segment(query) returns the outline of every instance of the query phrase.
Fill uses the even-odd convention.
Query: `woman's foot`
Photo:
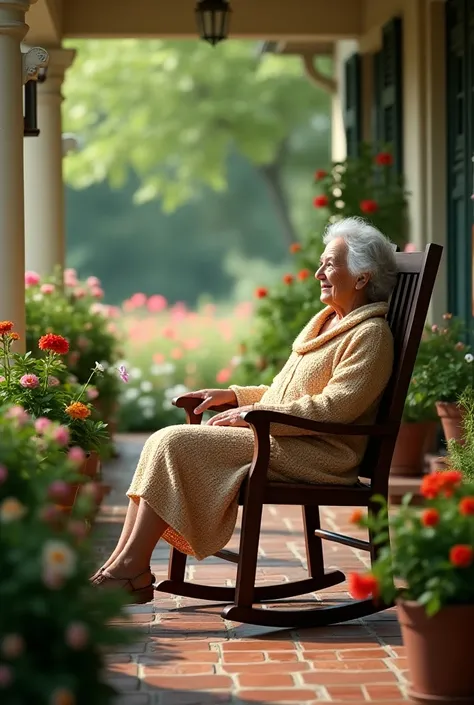
[[[155,577],[151,572],[150,568],[148,568],[140,574],[129,577],[121,573],[111,572],[106,569],[101,569],[93,583],[95,586],[105,588],[122,588],[131,596],[131,603],[140,604],[153,600]]]

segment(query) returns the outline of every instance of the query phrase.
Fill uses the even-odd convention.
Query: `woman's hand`
[[[249,405],[225,411],[215,415],[214,417],[207,421],[206,425],[217,426],[246,427],[250,425],[239,416],[243,413],[252,410],[253,406]]]
[[[195,408],[194,413],[197,414],[201,414],[212,406],[221,406],[229,404],[233,405],[237,405],[237,399],[235,393],[229,389],[204,389],[184,394],[183,397],[187,397],[201,399],[203,400],[201,404]]]

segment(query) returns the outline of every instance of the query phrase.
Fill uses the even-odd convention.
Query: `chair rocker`
[[[423,253],[396,253],[399,272],[396,286],[392,295],[387,318],[395,341],[395,361],[391,379],[385,391],[374,426],[318,422],[274,411],[256,410],[241,414],[254,432],[254,454],[248,476],[240,492],[239,502],[243,507],[239,553],[223,550],[214,555],[237,564],[236,587],[206,586],[184,580],[187,556],[172,547],[167,579],[156,585],[158,591],[194,598],[228,603],[222,613],[222,618],[244,623],[285,628],[323,626],[363,617],[390,607],[372,600],[350,600],[343,604],[317,607],[313,609],[264,609],[256,604],[304,595],[342,583],[346,578],[343,572],[336,570],[325,571],[322,544],[323,539],[369,552],[372,564],[381,548],[369,531],[368,542],[320,528],[320,506],[350,506],[367,508],[369,513],[379,509],[372,502],[372,497],[379,494],[388,499],[388,485],[391,461],[401,421],[406,396],[423,330],[443,248],[435,244],[429,244]],[[318,433],[368,436],[370,440],[358,475],[364,480],[351,487],[268,482],[266,478],[270,452],[270,426],[272,422],[312,430]],[[255,586],[261,518],[264,505],[301,505],[305,532],[308,579],[267,586]],[[199,399],[178,397],[174,402],[176,406],[185,410],[188,423],[199,424],[202,416],[193,414]],[[212,409],[219,412],[231,406],[223,406]]]

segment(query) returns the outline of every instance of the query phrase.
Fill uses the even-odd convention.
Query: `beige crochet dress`
[[[182,424],[164,428],[153,434],[146,442],[127,495],[135,501],[142,497],[169,526],[164,535],[165,540],[182,551],[202,559],[225,547],[233,532],[237,518],[239,489],[248,471],[253,452],[253,432],[247,428]],[[332,311],[328,307],[314,317],[296,339],[291,356],[270,386],[244,387],[232,386],[240,406],[252,404],[259,409],[270,409],[316,420],[346,423],[372,423],[383,391],[390,377],[393,361],[393,339],[385,318],[387,304],[379,303],[360,307],[342,319],[334,328],[317,335]],[[273,424],[268,478],[274,481],[351,485],[357,481],[357,469],[366,447],[367,439],[356,437],[317,436],[311,432]]]

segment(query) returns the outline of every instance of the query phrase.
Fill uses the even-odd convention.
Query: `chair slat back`
[[[443,249],[439,244],[428,244],[424,252],[395,254],[399,272],[397,282],[390,300],[387,318],[394,337],[394,368],[380,405],[376,423],[392,424],[395,432],[389,437],[382,439],[371,439],[360,469],[360,477],[371,478],[375,492],[386,493],[391,460],[402,416],[407,393],[423,331]]]

